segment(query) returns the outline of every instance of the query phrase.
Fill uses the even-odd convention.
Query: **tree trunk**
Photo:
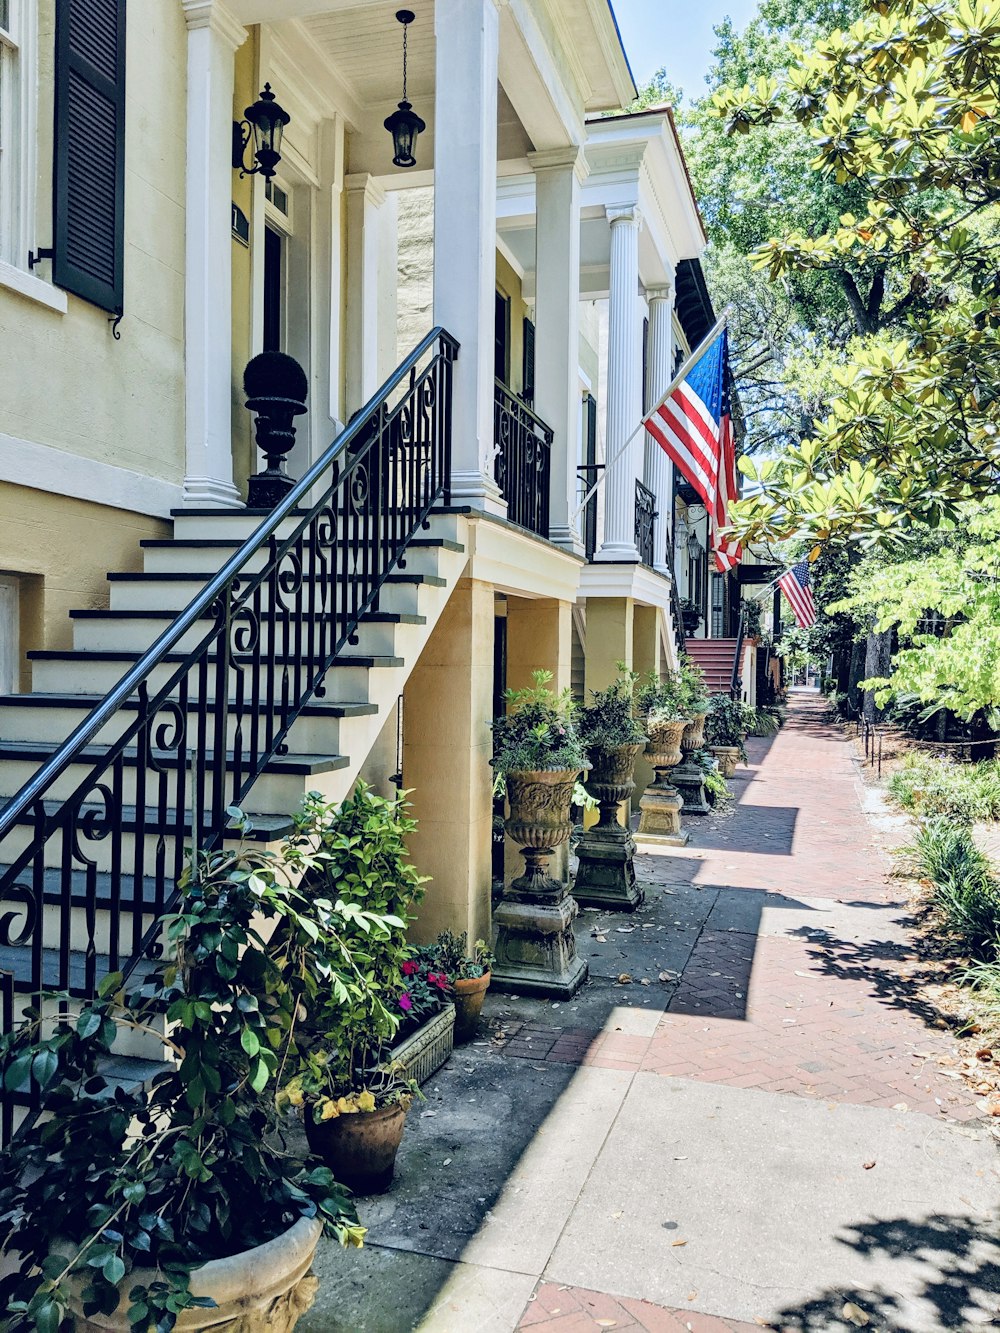
[[[865,679],[873,677],[884,677],[890,675],[893,634],[892,629],[881,632],[872,632],[867,635],[865,661]],[[882,710],[876,707],[874,696],[869,690],[864,693],[863,716],[867,722],[874,724],[881,715]]]

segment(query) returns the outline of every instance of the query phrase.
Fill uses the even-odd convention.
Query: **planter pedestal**
[[[577,771],[543,770],[508,774],[507,782],[511,816],[506,822],[507,833],[521,848],[525,861],[525,874],[512,882],[493,914],[496,962],[492,970],[492,984],[498,989],[523,994],[570,998],[588,976],[588,964],[577,955],[572,925],[579,909],[566,884],[548,875],[548,862],[555,848],[568,839],[572,826],[568,815]]]
[[[574,898],[582,905],[600,907],[615,911],[634,911],[644,900],[644,891],[637,885],[633,859],[637,845],[630,829],[617,821],[620,803],[630,798],[635,786],[633,778],[635,760],[643,747],[640,743],[619,747],[602,755],[599,762],[590,772],[586,788],[600,803],[599,823],[582,835],[577,845],[579,864],[573,891]]]
[[[677,721],[646,724],[651,738],[646,747],[646,754],[655,771],[654,781],[645,791],[640,801],[639,843],[655,846],[684,846],[689,836],[682,830],[680,815],[685,801],[671,781],[671,771],[681,760],[680,740],[687,723],[681,719]]]
[[[683,800],[683,808],[686,815],[707,815],[712,810],[706,799],[704,784],[704,772],[692,759],[693,752],[703,747],[704,738],[705,714],[697,714],[685,728],[681,738],[683,761],[673,774],[673,781]]]
[[[716,759],[723,778],[730,779],[734,776],[740,755],[739,746],[728,746],[714,745],[709,747],[710,752]]]

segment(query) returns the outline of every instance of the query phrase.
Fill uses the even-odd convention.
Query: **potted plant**
[[[455,1042],[467,1042],[475,1036],[486,993],[491,981],[491,971],[494,960],[492,952],[484,940],[476,940],[470,953],[467,942],[469,937],[465,931],[460,936],[446,930],[439,934],[434,944],[429,947],[438,968],[450,981],[456,1013],[455,1026]]]
[[[705,724],[708,708],[708,697],[702,670],[685,655],[681,660],[678,681],[680,707],[690,720],[682,732],[680,743],[683,759],[672,775],[674,783],[680,792],[686,813],[696,815],[707,814],[709,810],[704,788],[704,769],[692,761],[692,754],[703,747]]]
[[[618,821],[620,803],[629,799],[634,789],[634,769],[638,755],[649,739],[635,717],[634,687],[638,677],[619,662],[619,676],[604,690],[591,692],[591,702],[580,710],[580,735],[591,761],[584,788],[599,803],[600,813],[598,824],[583,834],[577,845],[579,865],[573,894],[582,904],[620,910],[635,910],[644,899],[636,880],[633,860],[636,844],[628,826]]]
[[[569,997],[587,976],[586,964],[577,956],[571,924],[578,910],[565,882],[548,875],[547,864],[555,849],[567,840],[571,831],[570,807],[577,777],[589,762],[577,729],[577,708],[568,688],[556,694],[549,688],[552,672],[535,671],[533,687],[505,692],[506,713],[493,721],[494,744],[493,767],[509,801],[510,813],[505,825],[508,835],[521,847],[525,862],[525,874],[511,883],[495,913],[497,959],[492,978],[501,985],[527,993]]]
[[[298,1073],[279,1092],[279,1105],[303,1108],[306,1138],[312,1151],[330,1169],[335,1177],[358,1194],[383,1193],[391,1184],[406,1117],[415,1096],[421,1095],[416,1080],[410,1077],[405,1066],[388,1058],[385,1046],[362,1039],[348,1050],[333,1048],[324,1043],[303,1052]]]
[[[456,1000],[449,975],[439,962],[435,945],[411,948],[409,958],[401,964],[402,986],[398,1000],[400,1023],[391,1052],[392,1061],[403,1066],[411,1077],[421,1085],[446,1062],[453,1048],[456,1024]]]
[[[365,1003],[364,964],[351,952],[346,933],[353,912],[298,889],[283,857],[244,850],[200,856],[183,876],[179,909],[162,921],[165,956],[128,986],[119,972],[105,978],[93,1003],[61,996],[58,1021],[31,1010],[22,1026],[0,1040],[0,1072],[6,1092],[34,1089],[42,1115],[26,1123],[0,1162],[0,1250],[20,1255],[19,1269],[0,1280],[0,1302],[22,1327],[53,1333],[71,1316],[79,1329],[267,1328],[286,1333],[312,1302],[316,1281],[308,1274],[313,1251],[324,1228],[354,1246],[364,1238],[353,1206],[328,1168],[310,1169],[274,1142],[277,1117],[273,1089],[280,1069],[291,1056],[297,1014],[323,987],[338,990],[348,1008]],[[102,1074],[120,1030],[149,1035],[172,1057],[150,1081],[112,1088]],[[389,928],[375,913],[363,913],[371,950]]]
[[[680,611],[685,637],[692,637],[697,630],[702,618],[702,612],[700,606],[690,598],[683,598],[680,602]]]
[[[636,707],[645,730],[649,737],[645,753],[655,773],[654,781],[647,789],[640,801],[639,836],[674,845],[682,845],[688,840],[681,830],[680,815],[684,800],[671,781],[670,770],[681,762],[680,740],[690,719],[683,710],[683,696],[679,677],[672,672],[663,677],[652,670],[636,689]]]
[[[706,743],[710,752],[716,759],[723,777],[727,779],[733,777],[738,760],[747,763],[747,754],[744,743],[746,735],[746,705],[724,694],[716,694],[710,698],[705,730]]]
[[[762,609],[760,601],[754,598],[748,598],[741,603],[741,614],[745,639],[752,643],[756,643],[760,640],[762,633]]]

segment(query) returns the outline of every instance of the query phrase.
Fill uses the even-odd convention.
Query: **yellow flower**
[[[366,1090],[358,1096],[357,1101],[359,1110],[365,1112],[370,1112],[374,1111],[376,1105],[374,1096],[371,1092]]]
[[[339,1110],[335,1102],[330,1099],[325,1099],[320,1103],[321,1109],[321,1120],[328,1120],[339,1116]]]
[[[362,1248],[367,1231],[366,1227],[358,1225],[356,1226],[345,1226],[342,1232],[342,1243],[345,1248]]]
[[[290,1088],[287,1093],[287,1097],[290,1104],[296,1107],[302,1106],[304,1101],[303,1092],[298,1088]]]
[[[348,1114],[356,1112],[358,1108],[354,1103],[352,1094],[352,1098],[344,1097],[340,1097],[337,1102],[338,1110],[342,1113]]]

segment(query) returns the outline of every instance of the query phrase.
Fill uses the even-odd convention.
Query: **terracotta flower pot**
[[[193,1308],[178,1313],[175,1329],[182,1331],[210,1330],[221,1326],[228,1333],[257,1333],[264,1328],[274,1333],[291,1333],[299,1317],[313,1305],[319,1280],[309,1271],[323,1226],[316,1218],[301,1218],[291,1228],[268,1242],[228,1258],[209,1261],[191,1271],[190,1290],[196,1297],[211,1297],[216,1303],[215,1308]],[[117,1310],[110,1315],[94,1314],[88,1318],[83,1315],[82,1278],[72,1284],[70,1304],[77,1333],[92,1333],[96,1330],[130,1330],[127,1312],[132,1303],[127,1292],[137,1284],[148,1285],[163,1278],[156,1271],[135,1269],[122,1282],[123,1295]]]
[[[491,975],[488,971],[481,978],[456,979],[453,984],[453,999],[456,1011],[455,1028],[455,1041],[459,1043],[469,1041],[475,1036],[486,993],[491,981]]]
[[[307,1108],[305,1119],[306,1136],[311,1150],[332,1170],[337,1179],[358,1194],[375,1194],[387,1190],[393,1178],[395,1162],[409,1105],[405,1102],[372,1111],[341,1114],[329,1120],[317,1122],[313,1119],[311,1106]]]

